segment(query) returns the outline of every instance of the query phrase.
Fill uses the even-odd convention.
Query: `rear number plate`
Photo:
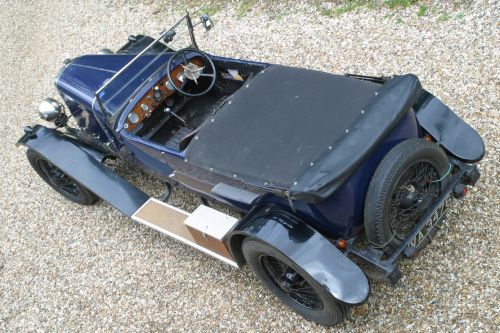
[[[419,231],[408,244],[409,247],[418,248],[426,238],[429,234],[436,226],[441,219],[443,218],[446,213],[447,208],[449,207],[453,199],[451,191],[450,193],[434,210],[431,216],[427,220]]]

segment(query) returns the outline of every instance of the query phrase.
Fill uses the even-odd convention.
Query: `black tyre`
[[[345,304],[341,304],[302,269],[276,249],[264,243],[251,238],[247,238],[243,241],[242,249],[243,254],[248,264],[263,285],[283,302],[305,318],[320,324],[330,326],[341,322],[347,315],[348,308]]]
[[[425,213],[440,195],[450,178],[450,166],[447,156],[437,144],[414,138],[406,140],[398,144],[386,155],[377,168],[370,183],[365,200],[364,217],[364,224],[368,240],[374,245],[382,250],[388,255],[392,254]],[[420,244],[418,251],[428,245],[438,230],[434,229],[429,234],[425,241]]]
[[[26,153],[28,159],[31,165],[44,181],[59,193],[68,199],[76,203],[84,205],[91,205],[98,199],[96,195],[70,177],[54,165],[43,156],[33,150],[28,149]]]

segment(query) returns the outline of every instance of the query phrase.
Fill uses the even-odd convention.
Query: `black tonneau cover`
[[[271,65],[249,81],[209,120],[189,146],[186,155],[188,163],[256,186],[289,191],[293,198],[308,201],[318,201],[327,197],[339,187],[413,104],[420,93],[420,86],[417,78],[411,75],[401,76],[391,80],[383,86],[375,83],[321,72],[283,66]]]

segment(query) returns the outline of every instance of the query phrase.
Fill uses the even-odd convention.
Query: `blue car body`
[[[55,81],[56,87],[72,114],[89,135],[99,138],[103,144],[111,139],[116,143],[116,153],[121,149],[132,153],[140,166],[167,180],[174,170],[171,164],[184,159],[184,151],[177,151],[131,135],[124,131],[120,131],[131,108],[144,93],[152,87],[146,81],[155,82],[166,74],[161,69],[168,60],[170,54],[166,54],[157,60],[157,66],[150,66],[149,70],[134,78],[131,85],[131,76],[138,72],[132,69],[118,79],[113,85],[118,86],[127,84],[125,89],[112,99],[112,104],[103,111],[95,103],[95,92],[117,71],[132,59],[133,55],[87,55],[75,59],[64,67]],[[334,238],[351,238],[361,225],[365,193],[374,171],[385,154],[398,143],[406,139],[423,135],[419,127],[413,110],[409,110],[407,114],[375,150],[372,154],[334,194],[322,202],[313,204],[298,201],[294,203],[298,215],[329,237]],[[256,204],[263,205],[272,203],[289,210],[289,204],[286,199],[269,193],[252,205],[234,201],[230,203],[245,213]],[[212,60],[247,64],[266,68],[270,64],[211,56]],[[163,162],[158,157],[164,153],[168,162]],[[136,68],[140,68],[144,64],[138,63]]]
[[[432,218],[434,211],[444,210],[449,194],[460,195],[461,187],[474,184],[480,176],[473,163],[481,160],[485,153],[483,142],[478,133],[435,97],[423,89],[415,75],[405,75],[391,78],[354,75],[336,75],[289,67],[204,54],[198,50],[192,32],[192,23],[186,13],[193,47],[176,52],[165,45],[147,36],[131,36],[128,43],[115,53],[108,51],[67,60],[55,80],[55,85],[69,112],[76,122],[76,128],[67,126],[67,115],[57,117],[55,130],[41,126],[27,127],[19,142],[46,159],[52,165],[128,216],[160,231],[161,227],[140,217],[145,207],[154,206],[158,214],[168,211],[178,214],[178,209],[159,203],[103,165],[106,158],[117,158],[140,168],[170,185],[181,185],[204,199],[211,199],[242,213],[242,218],[217,241],[225,248],[213,256],[239,266],[246,262],[241,250],[243,239],[250,237],[276,248],[298,265],[336,299],[346,304],[359,304],[368,297],[369,285],[366,276],[346,255],[352,253],[383,270],[393,283],[400,277],[395,262],[431,220],[433,229],[440,218]],[[399,143],[414,137],[437,142],[448,156],[455,177],[425,218],[418,223],[396,252],[385,262],[380,251],[371,248],[361,250],[351,244],[362,235],[365,200],[372,177],[384,158]],[[152,111],[142,102],[170,82],[180,94],[186,76],[172,80],[173,68],[179,69],[190,62],[194,63],[201,54],[213,65],[213,78],[215,83],[216,66],[229,82],[238,85],[221,98],[211,100],[213,110],[189,137],[187,147],[176,141],[176,149],[145,136],[136,135],[141,128],[131,129],[131,116],[140,106],[150,118]],[[279,163],[279,157],[299,156],[303,150],[309,159],[300,160],[295,167]],[[308,101],[329,113],[330,122],[321,123],[325,114],[316,115],[308,110]],[[307,124],[318,124],[317,128],[301,127],[301,118],[314,119]],[[231,163],[248,153],[249,170],[245,164]],[[333,143],[312,132],[322,129],[325,136],[337,137]],[[154,112],[173,116],[169,107],[158,107]],[[254,114],[266,119],[247,126],[240,118],[250,123]],[[240,69],[248,74],[244,80],[228,69]],[[347,126],[339,118],[348,118],[356,113]],[[162,33],[161,38],[169,37],[170,28]],[[179,54],[184,55],[184,63],[175,57]],[[286,122],[295,122],[291,132]],[[224,124],[238,124],[237,130]],[[211,153],[224,163],[217,164]],[[202,244],[209,238],[203,233]],[[63,126],[67,132],[58,131]]]

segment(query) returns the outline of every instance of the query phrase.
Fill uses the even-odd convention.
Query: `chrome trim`
[[[63,105],[59,103],[55,100],[51,98],[45,98],[40,104],[38,108],[38,113],[40,117],[44,120],[49,121],[49,122],[55,120],[63,111]]]
[[[139,53],[128,63],[112,76],[107,82],[103,84],[103,86],[96,91],[96,97],[115,79],[129,67],[159,41],[171,30],[175,29],[183,20],[189,17],[189,13],[186,13],[181,19],[176,22],[173,26],[161,33],[159,37],[157,38],[144,49]]]

